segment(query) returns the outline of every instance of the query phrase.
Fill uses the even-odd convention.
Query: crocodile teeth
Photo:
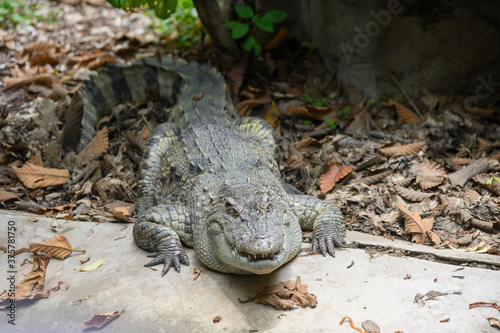
[[[278,253],[279,251],[274,252],[265,254],[251,254],[243,251],[238,253],[241,253],[239,254],[249,259],[250,260],[255,260],[270,259],[274,259],[274,258]]]

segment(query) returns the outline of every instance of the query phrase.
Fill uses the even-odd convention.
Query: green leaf
[[[108,0],[106,1],[112,5],[112,6],[117,8],[121,8],[121,0]]]
[[[277,22],[282,20],[283,19],[287,16],[287,13],[285,11],[279,10],[272,10],[268,12],[262,17],[262,18],[271,23]]]
[[[88,265],[82,268],[78,269],[74,269],[74,270],[82,272],[84,272],[92,270],[99,268],[102,265],[103,261],[101,257],[99,260],[90,265]]]
[[[251,7],[247,6],[235,6],[235,10],[238,15],[243,18],[250,18],[255,15]]]
[[[11,17],[12,22],[17,23],[24,22],[25,20],[21,15],[17,13],[13,13]]]
[[[238,22],[238,24],[233,27],[231,34],[233,39],[238,39],[244,36],[248,33],[249,29],[249,24],[246,24]]]
[[[262,48],[260,44],[256,43],[254,46],[254,53],[255,55],[259,55],[261,52]]]
[[[106,0],[114,7],[123,9],[127,11],[133,10],[135,8],[148,6],[149,8],[154,9],[156,16],[162,19],[167,19],[174,12],[177,7],[178,0],[155,0],[157,1],[149,0]]]
[[[241,24],[237,21],[230,21],[226,23],[225,22],[225,26],[230,29],[234,29],[235,26],[239,24]]]
[[[256,22],[256,25],[261,29],[266,31],[273,32],[273,24],[269,21],[262,17],[263,18],[259,18]]]
[[[254,37],[252,36],[248,36],[250,37],[247,37],[243,44],[243,48],[247,51],[249,51],[253,48],[256,43],[256,41]]]

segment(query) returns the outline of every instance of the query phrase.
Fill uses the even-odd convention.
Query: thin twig
[[[405,97],[411,105],[416,113],[417,113],[422,119],[423,115],[414,103],[412,99],[409,96],[403,87],[391,72],[390,75],[390,76],[393,81],[398,87],[401,91]]]

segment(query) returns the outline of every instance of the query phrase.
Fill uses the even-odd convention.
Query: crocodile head
[[[217,260],[236,271],[242,271],[257,274],[268,274],[294,257],[300,247],[301,237],[300,227],[297,219],[285,201],[284,196],[273,195],[266,190],[254,185],[246,183],[227,186],[220,190],[218,197],[207,211],[207,230],[209,245]]]

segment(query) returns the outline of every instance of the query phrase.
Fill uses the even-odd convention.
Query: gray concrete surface
[[[86,254],[75,253],[64,260],[52,259],[48,266],[45,287],[52,288],[60,281],[64,282],[60,291],[53,291],[48,299],[17,302],[15,312],[15,326],[9,324],[6,310],[0,312],[0,332],[82,332],[84,323],[95,315],[125,309],[122,315],[100,330],[104,332],[250,332],[356,332],[346,324],[340,326],[339,321],[345,316],[350,316],[359,327],[367,319],[377,323],[385,333],[401,330],[407,333],[430,332],[499,332],[496,328],[490,327],[486,317],[500,317],[500,312],[493,308],[480,308],[468,309],[469,304],[475,302],[500,302],[500,272],[486,269],[467,268],[457,271],[462,266],[445,264],[411,258],[383,255],[373,259],[362,249],[337,250],[337,258],[325,258],[319,255],[307,255],[304,251],[290,263],[270,275],[262,276],[238,276],[219,273],[207,269],[195,258],[193,249],[187,250],[192,266],[183,266],[180,274],[172,271],[161,279],[160,272],[142,266],[148,261],[146,252],[136,247],[131,236],[131,224],[79,222],[58,220],[56,229],[70,240],[74,248],[86,249]],[[249,303],[242,304],[237,300],[253,296],[266,286],[298,277],[309,286],[309,292],[318,296],[318,305],[314,308],[298,308],[282,311],[261,304]],[[54,220],[37,216],[38,222],[29,222],[30,215],[0,211],[0,245],[7,246],[7,221],[14,221],[16,227],[15,248],[26,247],[29,243],[47,240],[55,234],[50,227]],[[390,247],[414,246],[404,242],[396,242],[357,233],[349,233],[348,240],[364,244],[381,242]],[[420,308],[414,301],[416,294],[425,294],[431,291],[461,293],[438,297],[428,301]],[[8,288],[7,255],[0,250],[0,292]],[[16,255],[17,284],[31,269],[31,265],[20,267],[25,258],[32,258],[31,253]],[[90,256],[89,264],[102,257],[103,263],[100,268],[87,272],[77,272],[73,268],[81,268],[80,261]],[[202,269],[199,278],[193,282],[193,267]],[[499,257],[481,255],[482,259],[495,263]],[[419,247],[414,251],[440,251],[427,247]],[[215,316],[223,318],[219,323],[212,323]],[[439,322],[448,317],[449,322]]]

